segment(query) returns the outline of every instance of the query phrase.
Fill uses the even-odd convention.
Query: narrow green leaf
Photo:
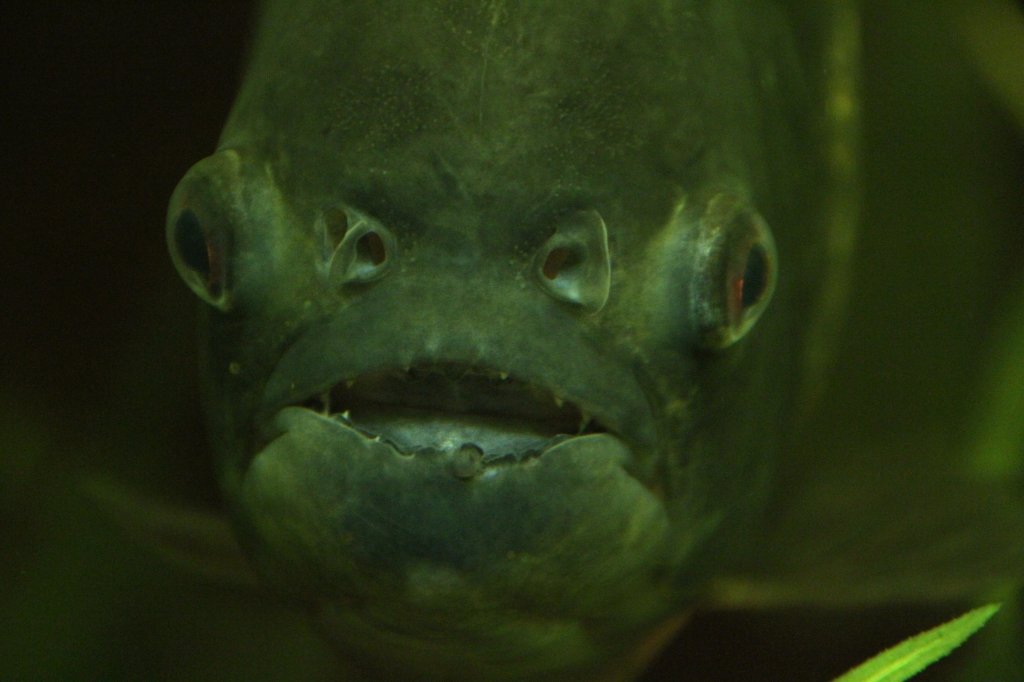
[[[872,658],[836,679],[834,682],[903,682],[950,653],[984,625],[1000,608],[1001,604],[990,604],[970,611],[955,619],[912,637]]]

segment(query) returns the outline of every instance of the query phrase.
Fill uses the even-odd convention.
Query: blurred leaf
[[[141,545],[154,549],[166,559],[190,571],[211,579],[246,588],[258,589],[258,579],[248,564],[225,516],[212,511],[206,511],[168,503],[140,492],[125,484],[98,477],[92,477],[83,483],[85,491],[115,522]]]
[[[780,498],[770,513],[770,525],[755,562],[718,581],[712,604],[722,608],[767,608],[798,605],[841,607],[983,598],[986,594],[1018,583],[1024,574],[1024,505],[1018,492],[999,481],[975,480],[952,468],[944,471],[937,463],[930,472],[914,465],[919,459],[906,455],[913,447],[936,448],[940,446],[912,442],[875,449],[874,468],[849,465],[822,470],[819,478]],[[835,459],[853,463],[861,458],[852,453]]]
[[[991,604],[973,610],[953,620],[910,638],[892,648],[885,651],[836,679],[835,682],[902,682],[910,678],[953,651],[985,624],[1000,608],[1000,604]]]
[[[1024,61],[1024,12],[1010,0],[945,0],[946,8],[979,72],[1015,119],[1020,128],[1024,128],[1024,78],[1020,66]]]

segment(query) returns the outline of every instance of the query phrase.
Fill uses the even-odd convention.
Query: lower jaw
[[[278,416],[279,435],[257,454],[232,495],[243,539],[259,570],[280,589],[316,602],[405,605],[417,613],[449,613],[455,605],[472,605],[468,612],[516,612],[554,621],[605,618],[610,604],[627,603],[650,590],[667,551],[669,524],[663,503],[623,469],[631,454],[623,442],[607,434],[584,435],[555,442],[535,456],[521,461],[494,460],[471,477],[458,476],[459,450],[440,450],[404,456],[384,441],[369,438],[329,418],[298,408],[288,408]]]

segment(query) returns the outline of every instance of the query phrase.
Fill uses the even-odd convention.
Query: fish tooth
[[[564,404],[564,399],[556,395],[555,394],[554,399],[555,404],[558,408],[562,408]]]
[[[505,371],[500,371],[499,374],[499,378],[503,381],[507,380],[509,377],[509,373]]]
[[[344,410],[341,415],[344,419],[349,420],[350,418],[350,410]]]
[[[324,414],[326,415],[330,414],[330,390],[321,393],[320,398],[321,406]]]
[[[346,387],[347,388],[351,388],[353,387],[355,383],[355,379],[349,379],[345,381]]]

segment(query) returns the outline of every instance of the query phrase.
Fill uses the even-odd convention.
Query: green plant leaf
[[[955,619],[912,637],[872,658],[836,679],[834,682],[903,682],[953,651],[985,624],[1000,608],[1001,604],[990,604],[972,610]]]

